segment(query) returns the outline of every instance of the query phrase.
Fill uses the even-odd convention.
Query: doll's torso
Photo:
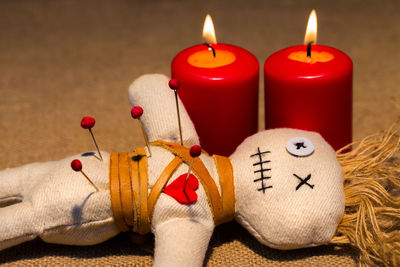
[[[158,225],[164,222],[177,219],[189,219],[200,222],[206,225],[214,225],[213,217],[207,197],[206,193],[201,183],[199,183],[199,187],[196,191],[198,198],[194,203],[187,205],[181,204],[172,197],[164,193],[161,193],[155,205],[153,215],[151,219],[151,226]],[[172,153],[164,148],[151,146],[152,156],[148,158],[148,191],[150,194],[150,191],[164,169],[175,157]],[[218,179],[218,173],[213,158],[203,153],[200,157],[214,181],[220,193],[221,191]],[[179,176],[188,172],[188,164],[181,164],[168,181],[167,186],[173,182]]]

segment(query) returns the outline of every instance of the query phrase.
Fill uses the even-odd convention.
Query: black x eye
[[[295,156],[302,157],[308,156],[312,154],[314,151],[314,146],[312,142],[308,139],[304,137],[294,137],[289,140],[286,145],[286,148],[289,153]]]
[[[304,179],[295,174],[293,174],[296,178],[300,180],[300,183],[297,185],[296,190],[297,191],[302,185],[306,185],[310,187],[312,190],[314,187],[314,185],[307,182],[311,179],[311,174],[310,174],[305,178]]]

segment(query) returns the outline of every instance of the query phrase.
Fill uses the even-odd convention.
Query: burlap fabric
[[[175,1],[146,3],[137,1],[0,1],[0,169],[17,166],[30,162],[60,159],[80,152],[94,149],[88,133],[79,127],[81,116],[88,115],[95,117],[97,122],[93,130],[101,149],[108,151],[125,151],[131,148],[144,145],[137,123],[131,119],[127,93],[128,85],[141,74],[158,72],[168,74],[171,58],[183,48],[201,42],[201,30],[204,17],[208,11],[213,15],[218,41],[239,45],[254,53],[262,65],[268,55],[282,48],[302,42],[307,16],[312,7],[317,9],[319,21],[318,43],[334,46],[348,53],[354,62],[354,138],[359,138],[389,126],[398,114],[391,102],[392,96],[400,100],[399,50],[400,44],[399,23],[400,2],[396,1],[256,1],[199,1],[185,2]],[[209,266],[302,265],[352,266],[357,253],[351,248],[339,249],[329,246],[292,251],[277,251],[261,245],[235,222],[218,228],[211,242],[206,261]],[[0,252],[0,263],[7,265],[87,266],[110,265],[151,265],[151,253],[131,243],[126,235],[121,235],[100,245],[89,247],[75,247],[47,244],[37,240]],[[260,129],[263,129],[263,106],[260,97]],[[150,241],[144,248],[153,247]]]
[[[321,266],[325,265],[334,266],[355,266],[354,259],[357,255],[355,250],[349,247],[342,249],[336,249],[331,246],[324,246],[316,248],[303,249],[294,251],[282,251],[271,249],[260,244],[242,228],[237,223],[231,223],[217,229],[210,244],[206,257],[207,266],[263,266],[267,265],[288,266]],[[4,266],[98,266],[151,266],[152,262],[151,250],[153,245],[151,241],[140,247],[132,244],[126,235],[120,235],[102,244],[89,247],[73,247],[48,244],[36,240],[5,251],[0,254],[0,261],[5,262]]]

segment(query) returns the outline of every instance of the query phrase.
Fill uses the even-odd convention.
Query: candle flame
[[[313,9],[310,14],[308,22],[305,36],[304,40],[304,44],[306,44],[306,45],[310,43],[312,44],[316,44],[317,38],[317,20],[316,11]]]
[[[203,37],[206,43],[211,44],[215,44],[217,43],[215,33],[214,26],[210,15],[208,14],[207,13],[205,20],[203,30]]]

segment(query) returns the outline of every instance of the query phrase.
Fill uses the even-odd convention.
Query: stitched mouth
[[[272,169],[265,166],[271,162],[271,161],[264,158],[268,154],[272,152],[270,151],[261,151],[259,146],[257,149],[257,153],[250,155],[250,159],[251,158],[255,157],[257,160],[257,162],[253,163],[253,167],[257,169],[253,172],[256,176],[256,178],[252,181],[256,183],[256,182],[260,183],[260,187],[256,190],[258,191],[262,191],[265,195],[266,190],[272,188],[272,186],[270,185],[266,185],[266,180],[271,179],[271,175],[267,173],[271,171],[271,170]]]

